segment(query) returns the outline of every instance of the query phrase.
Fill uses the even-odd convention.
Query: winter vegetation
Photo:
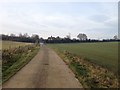
[[[18,36],[14,35],[16,34],[7,35],[1,34],[2,40],[2,63],[3,65],[2,70],[3,74],[2,79],[3,77],[3,83],[9,79],[12,76],[25,65],[36,55],[39,49],[40,44],[42,43],[42,47],[45,44],[49,47],[55,50],[61,57],[66,63],[72,69],[76,76],[85,88],[117,88],[118,86],[118,60],[118,51],[119,41],[120,41],[117,36],[117,35],[114,36],[110,39],[97,40],[93,39],[89,39],[86,34],[80,33],[76,36],[78,38],[71,39],[71,38],[70,34],[63,38],[59,37],[60,36],[55,37],[51,36],[46,39],[40,38],[39,35],[35,34],[31,36],[30,37],[27,33],[25,34],[21,34]]]
[[[38,36],[40,35],[34,34],[31,36],[29,36],[26,32],[25,34],[21,35],[23,34],[19,34],[19,36],[14,35],[16,34],[7,35],[1,34],[0,37],[2,37],[2,40],[7,40],[21,42],[36,43],[42,42],[47,43],[75,43],[86,42],[84,43],[89,42],[107,42],[120,41],[120,40],[117,35],[116,35],[112,37],[110,38],[112,39],[101,39],[103,40],[95,39],[89,39],[86,34],[82,33],[79,33],[76,37],[78,38],[73,38],[72,40],[70,35],[67,35],[63,38],[62,38],[59,36],[56,37],[52,36],[51,36],[46,39],[45,39],[41,37]]]
[[[74,44],[76,43],[68,44],[49,44],[48,46],[55,50],[61,57],[66,62],[76,75],[76,76],[85,88],[118,88],[119,83],[118,82],[118,62],[118,42],[99,42],[95,43],[80,43]]]
[[[6,81],[17,72],[24,66],[36,55],[39,50],[39,45],[38,45],[35,43],[27,43],[23,42],[9,41],[1,41],[2,43],[2,83],[4,83]]]

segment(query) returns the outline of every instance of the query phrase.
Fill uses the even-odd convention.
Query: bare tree
[[[22,32],[21,34],[20,32],[19,37],[23,37]]]
[[[26,33],[22,35],[24,36],[22,37],[28,37],[30,36]]]
[[[35,34],[33,34],[32,37],[32,39],[34,39],[36,44],[40,43],[39,42],[39,35]]]
[[[113,37],[116,41],[118,38],[118,36],[116,35]]]
[[[66,38],[71,39],[71,34],[70,32],[67,36],[66,34]]]
[[[10,34],[11,37],[15,37],[15,34]]]
[[[83,41],[87,40],[87,35],[85,34],[80,33],[77,37],[78,39],[79,37],[79,40]]]

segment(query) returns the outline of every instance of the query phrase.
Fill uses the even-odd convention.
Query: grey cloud
[[[118,20],[116,19],[111,19],[109,20],[104,22],[105,25],[111,27],[118,27]]]
[[[88,35],[90,35],[90,39],[91,38],[95,37],[100,39],[107,38],[111,38],[115,35],[119,33],[116,32],[118,32],[117,27],[111,27],[113,28],[109,27],[101,28],[103,27],[99,28],[95,28],[87,30]]]
[[[109,17],[105,15],[93,15],[95,16],[90,16],[89,19],[95,22],[100,22],[100,23],[105,21],[109,19]]]

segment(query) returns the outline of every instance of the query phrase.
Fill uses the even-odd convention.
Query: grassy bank
[[[119,83],[118,80],[117,75],[107,69],[102,67],[98,65],[87,61],[83,59],[76,55],[72,54],[68,52],[64,52],[64,53],[61,52],[56,49],[54,49],[58,54],[64,61],[75,74],[76,78],[78,78],[78,79],[85,89],[86,88],[117,88],[119,87]]]
[[[25,46],[20,46],[16,48],[7,49],[2,51],[2,73],[3,71],[2,80],[3,78],[2,82],[4,83],[6,81],[18,71],[24,66],[36,55],[39,50],[39,46],[33,45],[29,45]]]
[[[102,66],[109,69],[110,70],[115,71],[113,72],[117,72],[118,66],[118,42],[103,42],[101,43],[81,43],[65,44],[52,44],[48,45],[49,47],[57,49],[63,53],[65,51],[67,51],[73,54],[75,54],[91,62]]]
[[[55,44],[47,45],[50,47],[55,50],[58,54],[68,65],[72,70],[73,71],[80,82],[84,87],[85,88],[118,88],[118,80],[117,75],[113,72],[116,72],[117,71],[115,67],[113,67],[116,61],[117,64],[117,59],[114,59],[118,56],[115,54],[117,50],[113,50],[117,48],[118,48],[116,44],[118,43],[103,43],[103,46],[102,45],[101,47],[102,43],[84,43],[82,44]],[[96,55],[95,57],[99,57],[102,56],[98,54],[100,54],[104,55],[104,56],[102,60],[100,58],[96,59],[100,62],[99,63],[95,61],[97,60],[95,59],[92,60],[92,58],[94,58],[94,55]],[[91,52],[91,57],[88,61],[87,53],[83,53],[83,56],[81,55],[82,53],[83,52]],[[107,60],[107,58],[105,57],[111,56],[106,54],[111,54],[110,53],[114,55],[115,56],[111,59]],[[104,51],[109,49],[109,53],[107,53],[108,51]],[[99,53],[97,54],[94,54],[95,52],[97,53],[97,50]],[[91,48],[86,46],[90,46],[88,45],[92,46]],[[104,48],[102,48],[105,46],[108,48]],[[88,51],[87,50],[86,48],[89,48]],[[109,66],[110,64],[110,67],[107,67],[107,65]],[[108,46],[108,47],[106,45],[110,45]],[[108,44],[113,44],[111,45]],[[114,48],[112,49],[109,48]],[[91,50],[94,49],[93,51]],[[111,60],[113,59],[114,61]],[[101,53],[103,52],[103,54]],[[85,46],[82,46],[83,45]],[[100,52],[99,51],[100,49]],[[93,57],[92,56],[93,54]],[[104,61],[105,60],[107,61]],[[103,63],[105,64],[102,64]],[[113,68],[115,69],[112,69]]]

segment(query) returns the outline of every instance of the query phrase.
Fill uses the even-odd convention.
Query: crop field
[[[13,48],[21,46],[23,46],[31,44],[32,43],[25,43],[21,42],[9,41],[0,41],[1,45],[0,44],[0,49],[6,49]]]
[[[115,72],[117,71],[118,65],[118,42],[98,42],[96,43],[81,43],[65,44],[49,44],[48,46],[59,51],[63,53],[63,52],[67,51],[73,54],[75,54],[93,63],[97,64],[101,66],[103,66]]]

